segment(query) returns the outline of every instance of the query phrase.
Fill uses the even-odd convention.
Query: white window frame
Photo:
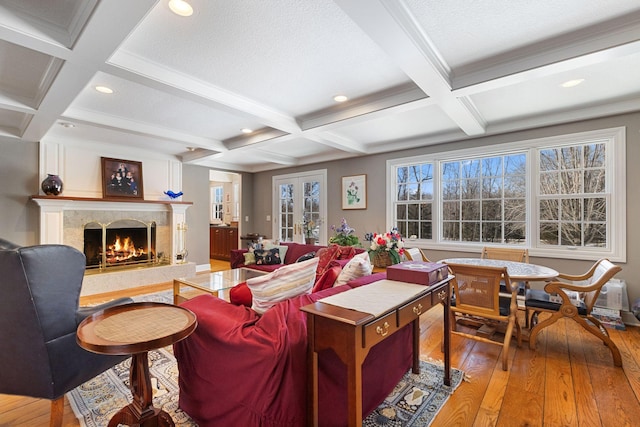
[[[221,185],[210,186],[210,201],[211,205],[210,218],[210,224],[219,224],[223,222],[224,216],[224,187]],[[215,218],[215,207],[219,204],[221,208],[220,213],[220,218]],[[216,203],[217,199],[216,193],[219,188],[221,191],[222,198],[219,203]]]
[[[626,262],[626,127],[611,128],[501,144],[388,160],[386,167],[387,178],[386,191],[387,208],[386,213],[386,221],[389,227],[393,226],[394,218],[396,182],[396,167],[424,163],[433,163],[434,176],[433,239],[424,239],[409,241],[405,235],[405,244],[428,249],[479,253],[484,242],[453,242],[442,240],[442,230],[441,215],[442,208],[441,187],[441,163],[474,157],[498,156],[525,152],[527,156],[526,211],[527,222],[526,226],[527,246],[531,256],[587,260],[594,260],[605,257],[614,262]],[[558,147],[565,145],[583,144],[590,142],[603,142],[607,144],[605,196],[612,201],[608,206],[608,226],[607,230],[608,246],[604,248],[580,248],[539,246],[538,208],[539,204],[537,178],[537,155],[540,148]]]

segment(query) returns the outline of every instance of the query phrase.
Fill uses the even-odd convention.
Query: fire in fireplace
[[[103,224],[96,222],[90,222],[84,225],[84,249],[87,269],[133,266],[157,263],[156,248],[156,222],[146,223],[133,219],[124,220],[118,220],[108,224]]]

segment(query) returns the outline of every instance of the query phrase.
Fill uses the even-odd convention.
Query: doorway
[[[273,177],[274,198],[273,203],[273,236],[284,242],[300,242],[311,241],[316,244],[326,244],[327,238],[325,219],[327,214],[326,209],[326,169],[294,174],[282,175]]]

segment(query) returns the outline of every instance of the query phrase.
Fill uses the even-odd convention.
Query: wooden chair
[[[490,259],[519,262],[529,263],[529,256],[528,249],[524,248],[516,248],[494,247],[486,246],[482,248],[481,257],[483,259]],[[521,299],[524,298],[526,290],[530,287],[528,282],[520,282],[518,291]],[[506,286],[502,286],[503,296],[508,296],[508,291]],[[525,316],[525,327],[529,328],[529,320],[528,316]],[[525,310],[523,306],[519,305],[519,308],[524,311]]]
[[[410,261],[419,261],[430,262],[430,261],[426,256],[422,250],[423,249],[417,248],[405,248],[405,257]]]
[[[516,319],[517,304],[516,299],[518,287],[513,286],[510,298],[499,297],[501,280],[508,284],[512,284],[506,268],[467,265],[459,264],[448,264],[450,270],[455,277],[452,281],[454,298],[450,308],[450,312],[452,329],[451,333],[475,340],[494,344],[502,346],[502,370],[508,370],[508,351],[513,331],[515,326],[518,347],[521,343],[521,333],[520,326]],[[457,331],[456,314],[486,319],[491,321],[506,324],[506,329],[502,343],[485,337]]]
[[[565,318],[572,319],[592,334],[604,342],[609,348],[612,354],[615,366],[622,366],[621,354],[604,327],[591,313],[594,305],[603,286],[620,271],[621,267],[615,265],[606,259],[600,259],[586,273],[579,275],[559,274],[559,278],[569,282],[557,281],[547,283],[542,290],[529,289],[526,294],[525,303],[527,311],[527,317],[531,313],[530,323],[535,325],[531,331],[529,341],[530,348],[535,349],[537,336],[541,330],[555,323],[558,319]],[[552,315],[536,325],[537,315],[542,312],[548,312]],[[561,302],[551,301],[551,295],[556,295],[561,298]],[[576,292],[579,299],[571,298],[567,291]]]
[[[529,256],[528,249],[524,248],[516,248],[494,247],[485,246],[482,250],[481,257],[483,259],[493,259],[509,261],[529,263]]]

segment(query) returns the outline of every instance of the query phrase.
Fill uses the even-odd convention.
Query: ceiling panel
[[[167,0],[49,0],[0,0],[0,137],[22,141],[59,141],[77,144],[105,144],[117,150],[164,153],[186,163],[222,169],[253,172],[435,144],[640,110],[640,84],[635,71],[640,69],[640,3],[636,0],[509,1],[423,0],[321,0],[310,2],[291,0],[189,0],[195,11],[191,17],[179,17],[169,10]],[[558,84],[580,77],[585,83],[571,89],[561,89]],[[111,86],[115,93],[106,96],[93,90],[96,84]],[[350,97],[345,103],[336,103],[332,98],[339,93]],[[242,134],[242,128],[254,129],[251,134]]]
[[[333,95],[342,94],[354,98],[369,94],[372,88],[389,87],[409,81],[405,74],[330,0],[304,2],[289,0],[258,2],[251,0],[241,0],[230,2],[193,2],[196,11],[191,19],[178,23],[166,7],[156,7],[123,45],[122,50],[154,63],[180,70],[189,75],[261,103],[269,105],[290,115],[300,115],[333,105]],[[167,32],[166,27],[176,27],[177,31]],[[118,63],[118,54],[111,61]],[[183,60],[187,54],[190,61]],[[196,56],[191,52],[202,52]]]
[[[485,119],[491,122],[502,122],[506,120],[594,105],[600,105],[626,98],[640,96],[640,79],[637,74],[640,69],[640,53],[637,54],[533,80],[523,82],[480,93],[471,97],[474,103]],[[560,84],[577,79],[585,79],[582,83],[574,87],[564,88]]]

